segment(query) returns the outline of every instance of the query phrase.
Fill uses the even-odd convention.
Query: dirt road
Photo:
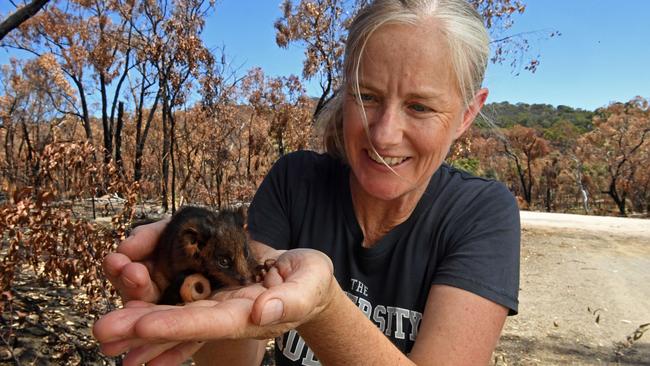
[[[650,365],[650,327],[642,336],[639,326],[650,322],[650,220],[527,212],[522,212],[522,247],[519,315],[509,318],[495,355],[495,365],[597,365],[601,364]],[[637,330],[641,338],[630,343],[625,340]]]

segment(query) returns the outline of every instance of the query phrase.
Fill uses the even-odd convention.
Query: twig
[[[0,339],[7,348],[10,353],[12,358],[17,366],[22,366],[19,360],[16,356],[13,350],[13,347],[5,337],[3,332],[0,332]],[[7,300],[8,304],[10,317],[13,313],[13,302],[9,296]],[[13,334],[14,332],[13,324],[10,318],[9,324],[9,328],[7,334]],[[5,323],[4,319],[1,315],[0,318]]]

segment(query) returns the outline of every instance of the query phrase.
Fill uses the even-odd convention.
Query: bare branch
[[[24,22],[36,14],[43,6],[49,2],[49,0],[35,0],[30,3],[24,7],[20,8],[4,20],[0,25],[0,40],[2,40],[9,32],[18,27]]]

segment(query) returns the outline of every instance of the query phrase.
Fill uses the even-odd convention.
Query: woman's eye
[[[229,258],[221,256],[220,255],[217,259],[217,265],[222,268],[225,269],[226,269],[230,268],[231,264],[231,260]]]
[[[423,112],[428,112],[432,111],[432,109],[428,107],[418,103],[413,103],[415,104],[410,104],[409,107],[413,111],[422,113]]]
[[[373,102],[375,101],[375,97],[371,94],[361,93],[359,96],[360,98],[363,103]]]

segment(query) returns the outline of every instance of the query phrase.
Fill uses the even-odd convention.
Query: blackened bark
[[[109,163],[112,157],[113,147],[113,137],[112,124],[109,120],[107,108],[107,97],[106,82],[104,74],[100,72],[100,89],[102,109],[102,123],[103,131],[104,153],[104,163]]]
[[[22,7],[6,18],[0,25],[0,40],[2,40],[9,32],[18,27],[24,22],[36,14],[43,6],[49,2],[49,0],[35,0],[30,3],[23,7]]]
[[[118,168],[121,174],[124,174],[124,166],[121,154],[122,132],[123,128],[124,108],[124,103],[119,101],[118,108],[118,112],[115,131],[115,161]]]
[[[170,143],[169,150],[170,148],[171,171],[171,191],[172,213],[176,212],[176,202],[175,204],[176,198],[175,194],[176,192],[176,169],[174,152],[175,138],[175,119],[173,114],[170,110],[169,118],[170,122]]]
[[[626,194],[623,190],[620,195],[616,187],[616,179],[611,179],[610,186],[608,191],[604,192],[608,194],[614,201],[618,208],[620,216],[625,217],[627,216],[626,211],[626,204],[625,200],[626,198]]]
[[[332,81],[332,77],[331,73],[327,73],[327,80],[325,88],[323,88],[323,90],[313,114],[313,120],[315,121],[318,115],[324,107],[325,105],[331,98],[330,94],[331,90]]]
[[[139,181],[142,177],[142,160],[145,144],[150,126],[155,114],[155,112],[159,103],[160,95],[160,90],[156,96],[152,108],[149,112],[143,131],[142,130],[143,105],[144,91],[140,97],[141,98],[138,115],[136,123],[136,143],[134,167],[134,181]]]
[[[527,166],[528,172],[527,170],[528,180],[528,186],[525,190],[526,200],[529,205],[530,206],[532,199],[532,188],[533,184],[532,169],[531,163],[532,163],[531,155],[527,154],[526,153],[527,162]]]
[[[169,154],[170,144],[168,122],[168,117],[169,109],[166,91],[163,83],[162,110],[162,124],[163,136],[161,156],[162,166],[161,188],[162,206],[164,212],[168,212],[169,208],[168,203],[169,199],[168,194],[169,168]]]
[[[73,81],[77,87],[79,94],[82,107],[82,122],[86,136],[87,141],[93,145],[92,128],[90,122],[89,112],[87,102],[83,85],[79,79],[75,77],[71,77]]]

